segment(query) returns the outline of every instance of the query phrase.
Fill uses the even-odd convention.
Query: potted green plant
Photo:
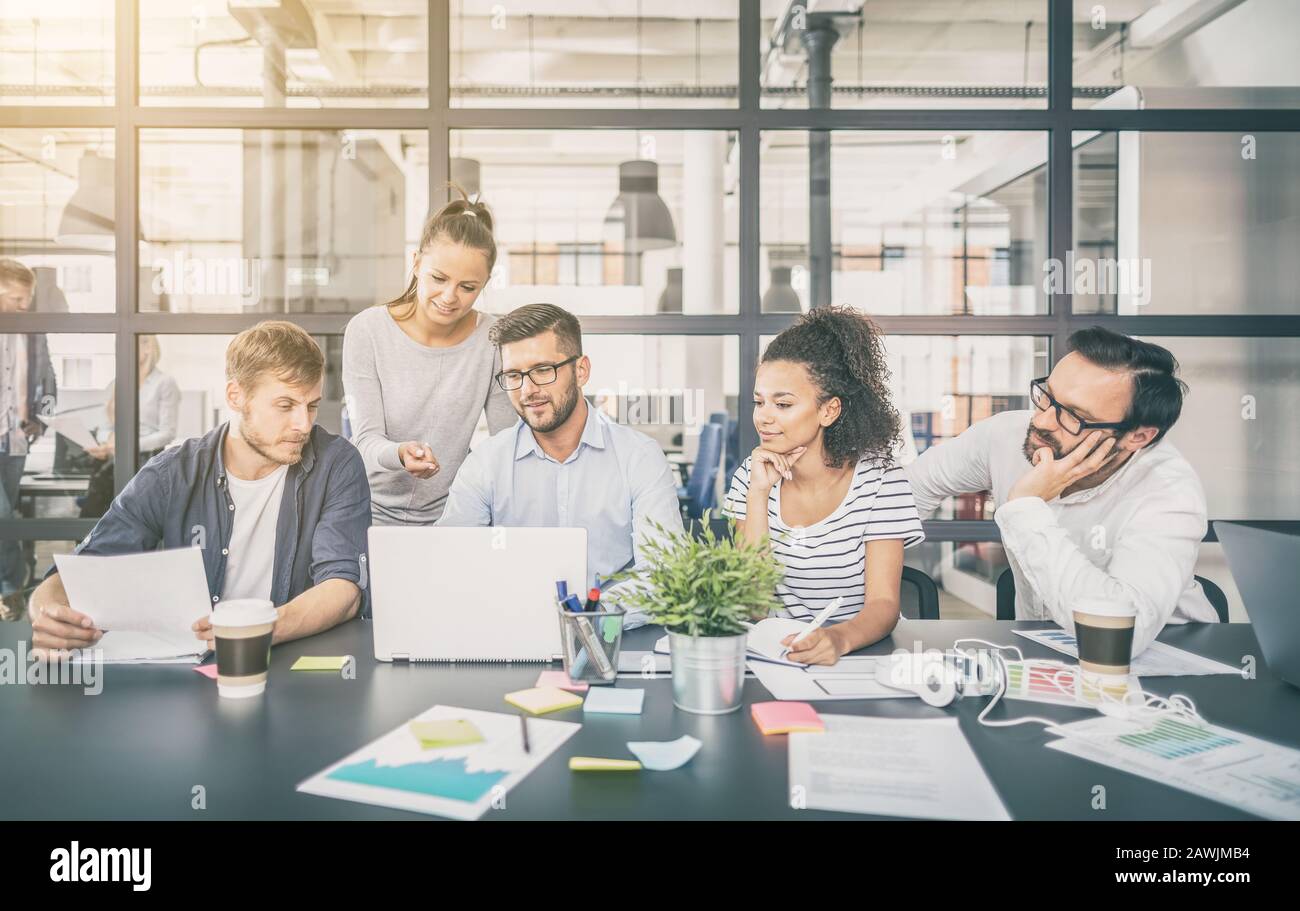
[[[697,714],[723,714],[740,708],[746,653],[746,638],[749,624],[766,616],[777,606],[775,591],[784,573],[768,542],[755,545],[734,535],[720,540],[708,527],[706,514],[702,539],[686,531],[673,533],[654,522],[656,532],[643,547],[649,568],[622,576],[639,580],[619,597],[622,607],[643,611],[651,622],[664,626],[670,638],[674,705]]]

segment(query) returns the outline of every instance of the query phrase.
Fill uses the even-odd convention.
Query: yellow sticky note
[[[585,757],[571,757],[569,761],[569,767],[571,771],[638,771],[643,767],[639,761],[631,760]]]
[[[534,714],[542,714],[583,705],[583,698],[554,687],[537,687],[506,694],[504,698],[508,702]]]
[[[420,741],[424,749],[428,749],[482,742],[485,738],[473,723],[465,719],[452,719],[433,721],[411,721],[408,726],[412,734]]]
[[[290,669],[292,671],[341,671],[347,660],[347,656],[331,657],[315,657],[303,656],[298,659]]]

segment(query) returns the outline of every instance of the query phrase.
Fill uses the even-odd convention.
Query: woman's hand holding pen
[[[433,454],[431,446],[426,443],[413,441],[400,444],[398,452],[400,461],[407,472],[419,479],[426,479],[431,478],[440,471],[440,466]]]

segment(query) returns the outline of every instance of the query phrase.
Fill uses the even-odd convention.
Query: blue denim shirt
[[[235,507],[229,491],[222,453],[228,424],[222,424],[201,438],[191,439],[154,457],[136,474],[75,552],[79,554],[108,555],[193,546],[201,547],[211,602],[219,602],[223,588]],[[278,516],[271,599],[278,607],[326,579],[341,578],[354,582],[363,591],[362,614],[368,613],[368,583],[367,534],[371,519],[370,493],[361,454],[347,441],[315,425],[296,465],[290,465]]]

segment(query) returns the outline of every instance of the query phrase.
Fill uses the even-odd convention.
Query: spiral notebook
[[[548,662],[562,660],[561,634],[556,605],[556,580],[564,580],[570,592],[581,595],[587,583],[586,550],[586,528],[522,527],[478,528],[373,526],[368,530],[375,658],[382,661],[475,662]]]

